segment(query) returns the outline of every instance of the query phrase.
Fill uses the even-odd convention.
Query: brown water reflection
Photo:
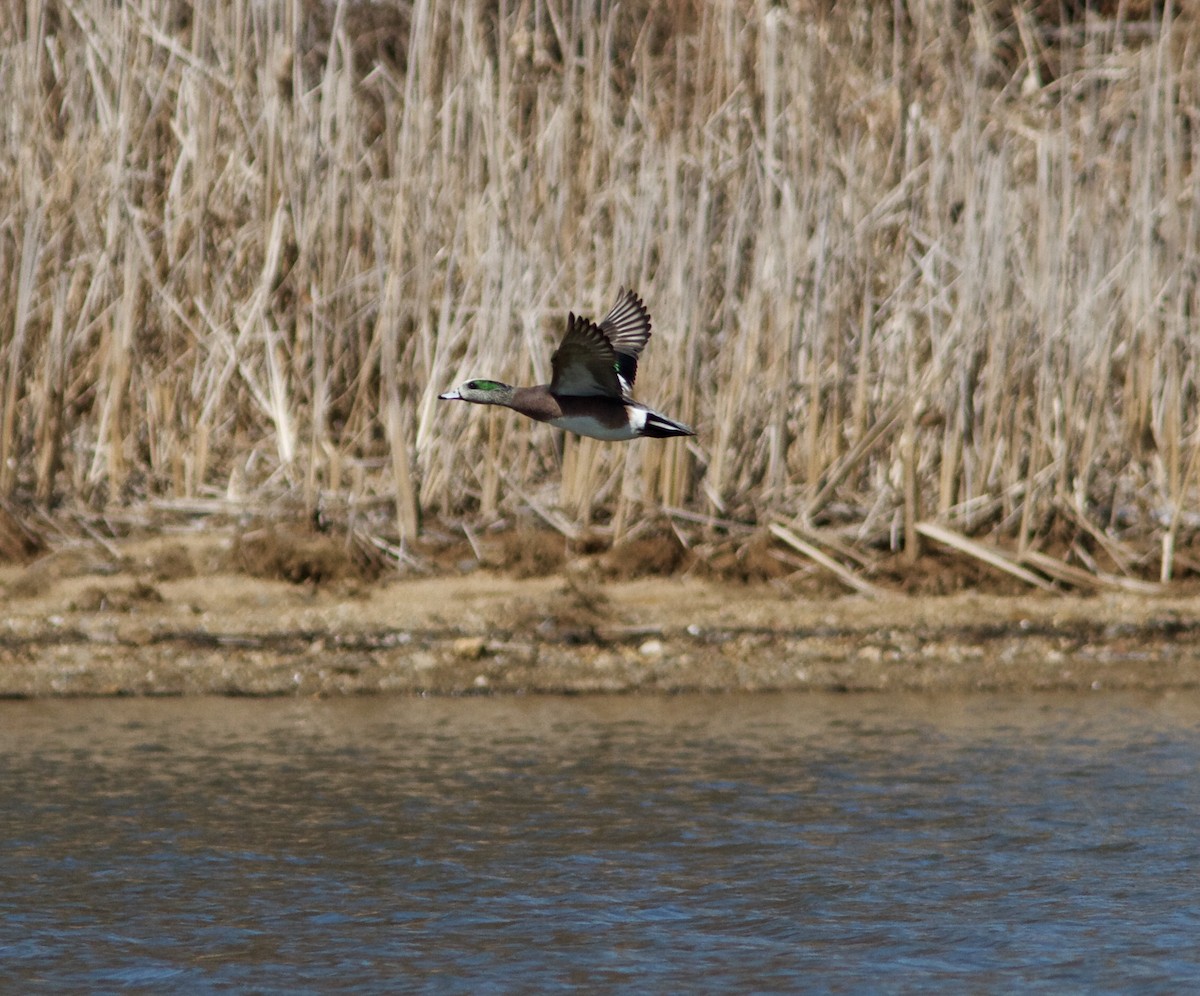
[[[576,985],[702,990],[967,987],[1152,988],[1200,982],[1195,946],[1200,888],[1193,884],[1200,799],[1200,695],[991,697],[765,696],[299,701],[221,699],[13,702],[0,704],[0,756],[3,770],[0,955],[7,977],[27,987],[307,990],[407,986],[438,991],[524,990]]]

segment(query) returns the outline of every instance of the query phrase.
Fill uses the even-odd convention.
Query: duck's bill
[[[454,389],[449,391],[439,394],[439,399],[444,400],[461,400],[461,395],[457,389]]]

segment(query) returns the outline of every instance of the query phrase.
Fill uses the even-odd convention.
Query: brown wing
[[[555,394],[573,396],[594,396],[622,398],[622,388],[618,375],[618,358],[606,334],[594,322],[571,313],[568,318],[567,332],[551,358],[552,372],[550,391]]]
[[[584,318],[569,314],[567,333],[552,357],[553,374],[550,388],[555,394],[579,396],[604,396],[624,399],[629,397],[636,377],[638,357],[651,335],[651,320],[645,305],[635,292],[622,289],[614,306],[598,325]]]

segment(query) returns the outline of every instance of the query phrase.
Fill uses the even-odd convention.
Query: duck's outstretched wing
[[[643,302],[634,292],[621,290],[616,303],[599,325],[585,318],[569,314],[567,332],[551,359],[552,369],[551,392],[561,395],[609,397],[623,399],[629,396],[636,377],[638,356],[650,336],[650,318]]]
[[[585,318],[569,314],[566,334],[551,358],[552,372],[550,390],[553,394],[572,396],[599,396],[619,399],[623,397],[621,383],[618,375],[620,368],[618,358],[608,338],[596,324]]]
[[[626,291],[622,289],[614,306],[600,323],[600,330],[606,335],[616,354],[619,376],[624,382],[622,386],[626,394],[630,393],[636,378],[638,359],[651,334],[651,319],[642,299],[632,290]]]

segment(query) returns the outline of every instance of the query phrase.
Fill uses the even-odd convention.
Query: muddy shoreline
[[[447,695],[483,694],[776,691],[885,691],[1162,690],[1200,687],[1200,654],[1194,646],[1181,646],[1168,626],[1121,626],[1118,636],[1084,623],[1030,633],[1018,624],[1008,628],[889,628],[867,632],[833,629],[741,632],[717,629],[631,637],[625,634],[585,641],[520,640],[402,630],[352,634],[294,630],[252,635],[203,631],[134,633],[69,630],[6,640],[0,650],[0,698],[136,695],[346,695],[392,693]]]
[[[131,544],[117,557],[77,553],[28,566],[0,568],[5,600],[0,627],[0,697],[148,695],[568,694],[651,692],[660,693],[793,690],[933,692],[1124,689],[1159,690],[1200,688],[1200,596],[1109,594],[1086,597],[990,595],[973,591],[944,596],[804,597],[777,585],[663,577],[608,581],[566,571],[526,579],[480,570],[462,574],[306,586],[231,572],[195,545],[162,540]]]

